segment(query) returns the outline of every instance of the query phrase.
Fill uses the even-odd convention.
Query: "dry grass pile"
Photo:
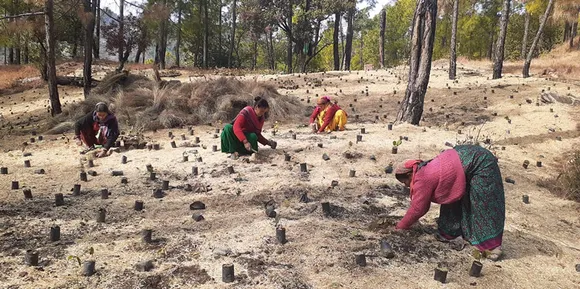
[[[563,159],[561,167],[559,169],[559,173],[558,177],[550,179],[544,179],[539,181],[538,184],[542,187],[549,189],[553,193],[564,198],[580,202],[580,149],[566,155]]]
[[[0,95],[6,95],[14,93],[22,92],[31,87],[38,87],[37,83],[31,82],[24,84],[21,81],[22,79],[31,78],[39,75],[38,69],[31,65],[25,65],[21,66],[17,65],[4,65],[0,67]]]
[[[127,70],[119,73],[115,72],[107,74],[102,80],[97,87],[95,87],[92,91],[93,94],[102,95],[110,95],[114,94],[118,92],[125,91],[129,92],[137,89],[146,88],[152,89],[154,83],[150,79],[145,76],[141,75],[129,74]]]
[[[296,97],[280,95],[272,85],[251,81],[243,82],[236,79],[223,77],[213,80],[182,84],[176,82],[161,86],[151,80],[129,74],[113,74],[105,78],[93,92],[93,96],[86,100],[68,107],[52,124],[53,128],[47,133],[61,133],[71,128],[74,121],[93,110],[96,103],[102,101],[110,103],[111,110],[115,113],[123,130],[132,133],[138,133],[143,131],[179,127],[187,125],[206,124],[220,122],[226,123],[231,121],[243,107],[253,104],[254,98],[258,96],[268,100],[270,106],[269,121],[295,120],[302,118],[306,109]]]

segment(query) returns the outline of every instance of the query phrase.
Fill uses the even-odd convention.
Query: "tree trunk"
[[[29,39],[25,40],[24,53],[23,51],[24,55],[24,64],[29,64],[29,44],[28,40]]]
[[[364,70],[365,63],[364,62],[364,56],[363,52],[364,48],[364,35],[362,31],[360,33],[360,44],[359,61],[361,66],[361,70]]]
[[[355,8],[350,8],[347,13],[347,33],[346,37],[345,56],[345,70],[350,71],[351,67],[352,50],[353,32],[353,24],[354,12]]]
[[[497,42],[495,53],[493,69],[493,79],[498,79],[502,77],[502,73],[504,57],[504,52],[505,42],[509,20],[510,8],[511,0],[503,0],[503,5],[501,14],[500,25],[500,32],[498,37]]]
[[[124,44],[125,40],[124,27],[124,1],[126,0],[120,0],[119,11],[119,34],[118,36],[120,40],[119,42],[118,53],[119,68],[116,70],[119,72],[121,71],[124,64],[122,63],[123,61]]]
[[[340,70],[340,66],[339,41],[339,34],[341,18],[341,13],[336,11],[335,15],[335,19],[333,33],[333,50],[334,70],[336,71]]]
[[[222,16],[222,9],[223,5],[222,4],[222,0],[219,0],[219,7],[218,24],[219,22],[218,31],[218,49],[219,57],[221,60],[222,52],[222,25],[223,21]],[[222,65],[220,62],[220,66]]]
[[[258,43],[258,39],[256,38],[254,38],[252,47],[253,53],[252,57],[251,70],[255,70],[256,69],[258,53],[257,45]]]
[[[15,63],[16,65],[20,65],[21,63],[21,51],[20,47],[21,43],[21,37],[20,32],[16,32],[15,34],[16,38],[16,45],[14,50],[15,56]]]
[[[177,33],[177,37],[175,49],[176,64],[174,64],[178,67],[180,67],[180,48],[181,44],[182,24],[182,8],[183,4],[181,0],[178,3],[178,16]]]
[[[135,61],[133,62],[138,63],[140,62],[140,57],[141,59],[142,52],[140,47],[139,46],[136,52],[135,59]]]
[[[429,80],[436,28],[437,14],[437,0],[419,0],[415,11],[411,36],[411,51],[409,63],[410,67],[406,92],[397,116],[397,121],[402,122],[409,122],[415,125],[419,125],[423,111],[424,98],[428,86]]]
[[[524,28],[524,33],[522,43],[521,54],[521,58],[525,58],[526,53],[527,49],[527,43],[529,30],[529,26],[530,16],[527,10],[526,10],[524,15],[525,19]]]
[[[132,47],[134,43],[133,44],[133,39],[130,39],[127,44],[126,47],[126,49],[123,56],[123,63],[126,63],[128,61],[130,54],[132,51]]]
[[[158,40],[155,47],[154,56],[154,62],[155,64],[159,64],[159,40]]]
[[[273,45],[273,32],[271,28],[268,30],[267,41],[269,57],[269,66],[270,70],[274,71],[276,69],[275,64],[275,53]]]
[[[83,78],[83,90],[85,99],[89,97],[92,81],[92,68],[93,44],[93,40],[95,21],[95,15],[93,14],[94,10],[91,8],[97,5],[97,0],[88,0],[84,0],[84,8],[85,16],[89,16],[88,17],[85,27],[85,32],[84,55]]]
[[[292,1],[288,1],[289,8],[288,11],[289,14],[287,18],[288,23],[287,40],[287,58],[286,62],[287,68],[287,73],[289,74],[293,72],[293,65],[292,67],[293,61],[293,35],[292,30],[293,8]]]
[[[208,8],[208,4],[209,0],[205,0],[204,3],[204,30],[203,51],[203,67],[207,69],[209,65],[208,64],[208,60],[209,30],[209,25]]]
[[[93,15],[95,15],[95,26],[96,24],[95,30],[95,34],[93,42],[93,50],[95,60],[100,58],[100,33],[101,13],[100,9],[101,5],[101,0],[97,0],[97,2],[93,10]]]
[[[490,60],[492,60],[494,53],[493,49],[494,47],[494,32],[492,31],[490,31],[490,40],[488,49],[487,54],[487,58]]]
[[[20,65],[21,63],[21,57],[20,40],[20,35],[18,34],[15,36],[17,37],[17,41],[15,49],[14,48],[15,54],[15,63],[16,65]]]
[[[71,53],[72,55],[70,56],[74,59],[76,59],[78,54],[78,41],[79,41],[78,39],[74,39],[73,41],[73,45]]]
[[[565,43],[568,39],[570,34],[570,24],[567,20],[565,21],[564,34],[563,40]]]
[[[233,0],[232,5],[232,30],[230,38],[230,42],[228,54],[228,67],[231,69],[233,64],[232,61],[234,46],[235,42],[236,24],[237,10],[236,12],[237,6],[237,0]]]
[[[578,22],[577,21],[572,24],[571,34],[570,36],[570,40],[569,42],[570,48],[573,48],[574,44],[574,38],[576,37],[577,33],[578,26]],[[578,17],[579,16],[575,17],[578,18]]]
[[[55,53],[55,37],[54,22],[53,7],[54,5],[53,0],[45,0],[45,20],[46,42],[47,46],[46,53],[47,72],[49,96],[51,108],[51,115],[54,116],[62,112],[61,105],[58,92],[57,83]]]
[[[380,13],[380,25],[379,46],[379,60],[380,68],[384,68],[385,64],[385,59],[384,50],[385,40],[386,20],[386,11],[384,8]]]
[[[11,47],[9,49],[9,63],[10,65],[14,64],[14,49],[15,48]]]
[[[543,30],[548,18],[550,15],[554,2],[554,0],[549,0],[549,2],[544,14],[541,19],[539,28],[537,32],[531,45],[524,64],[523,71],[523,77],[526,78],[530,76],[529,71],[534,52],[538,43]]]
[[[340,59],[341,61],[339,70],[343,70],[345,61],[345,47],[344,40],[345,36],[343,32],[343,30],[342,19],[340,23],[339,22],[340,44],[340,52],[342,56]]]
[[[163,19],[160,20],[157,42],[156,47],[156,53],[155,64],[159,65],[159,69],[166,69],[166,60],[167,42],[168,16],[163,14]],[[163,7],[167,9],[167,0],[163,0]]]
[[[456,47],[457,49],[457,26],[458,20],[459,4],[459,0],[454,0],[453,4],[452,25],[451,38],[450,51],[449,80],[455,80],[456,76],[457,56]]]

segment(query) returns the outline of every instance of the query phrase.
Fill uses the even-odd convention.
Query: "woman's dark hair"
[[[406,180],[410,178],[410,174],[408,173],[404,173],[406,174],[395,174],[396,179],[400,182],[402,183]]]
[[[266,99],[264,99],[258,96],[254,98],[255,104],[254,102],[254,107],[261,108],[269,108],[269,105]]]
[[[95,111],[98,112],[103,112],[110,113],[109,109],[106,103],[102,102],[100,102],[95,105]]]

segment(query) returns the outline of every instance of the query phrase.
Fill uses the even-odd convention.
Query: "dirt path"
[[[47,136],[24,149],[33,155],[25,158],[19,147],[9,148],[29,139],[30,135],[2,139],[1,165],[9,169],[9,175],[0,175],[0,283],[2,288],[377,288],[574,288],[580,286],[580,278],[574,267],[580,260],[580,205],[553,196],[535,184],[538,179],[554,175],[560,153],[579,147],[578,108],[563,103],[536,106],[535,101],[542,89],[580,96],[580,88],[536,78],[525,79],[508,76],[498,81],[487,80],[488,72],[471,67],[460,69],[458,83],[446,81],[446,71],[435,65],[426,101],[424,127],[399,125],[389,132],[386,124],[393,119],[405,88],[405,68],[381,72],[329,73],[287,76],[246,76],[257,81],[291,82],[300,86],[296,89],[279,91],[315,101],[315,95],[330,94],[350,115],[349,131],[327,135],[312,135],[295,124],[284,124],[274,137],[268,128],[264,136],[278,140],[278,150],[260,149],[259,158],[250,162],[228,159],[225,154],[211,152],[214,145],[220,146],[213,127],[195,127],[195,136],[200,137],[202,147],[171,148],[167,131],[148,133],[147,137],[162,144],[160,151],[132,150],[94,161],[97,175],[80,183],[79,172],[88,162],[78,154],[77,147],[58,136]],[[499,158],[503,176],[514,178],[515,184],[505,184],[507,218],[504,239],[505,259],[495,263],[484,261],[483,277],[474,278],[467,275],[472,260],[470,247],[458,252],[432,238],[439,206],[433,205],[429,213],[409,233],[392,232],[396,219],[402,216],[409,204],[408,198],[393,176],[384,174],[384,166],[410,158],[431,158],[446,147],[446,141],[453,144],[478,134],[480,141],[490,138],[492,150]],[[69,255],[96,260],[97,274],[89,278],[80,276],[80,267]],[[221,264],[234,263],[237,277],[234,286],[221,283]],[[433,280],[433,270],[440,262],[449,267],[448,284],[442,285]],[[393,260],[377,256],[379,240],[385,238],[397,252]],[[39,252],[41,266],[36,268],[24,266],[24,254],[29,248]],[[196,200],[205,203],[204,221],[194,222],[189,205]],[[277,222],[285,227],[288,243],[281,245],[276,242],[275,226]],[[24,201],[22,190],[9,190],[12,180],[32,191],[33,199]],[[171,188],[162,199],[153,198],[153,189],[161,188],[163,180],[168,180]],[[50,226],[60,225],[61,241],[52,243],[48,239]],[[274,201],[279,218],[268,218],[264,211],[264,203]],[[154,244],[143,244],[140,233],[144,229],[153,229]],[[135,265],[151,259],[156,267],[150,272],[139,272]],[[407,137],[396,155],[391,154],[391,143],[401,136]],[[354,255],[368,253],[366,268],[355,266]],[[107,209],[106,223],[96,223],[98,208]],[[328,218],[322,214],[321,204],[329,201],[333,212]],[[121,177],[111,177],[111,170],[122,170],[129,184],[121,184]],[[533,164],[542,160],[543,166],[523,169],[521,165],[526,158]],[[65,205],[56,207],[53,200],[56,193],[64,194]],[[148,180],[147,164],[151,164],[157,174],[157,181]],[[134,200],[143,200],[145,209],[140,213],[133,210]],[[81,196],[73,196],[71,190],[76,182],[82,185]],[[303,87],[319,78],[324,78],[320,87]],[[101,188],[107,188],[111,194],[107,200],[101,199]],[[308,173],[300,173],[300,163],[308,163]],[[355,142],[361,128],[366,129],[361,142]],[[522,202],[522,194],[530,195],[530,205]],[[299,202],[302,194],[308,194],[309,203]],[[187,134],[185,130],[173,129],[173,135]],[[192,176],[192,166],[198,167],[199,176]],[[23,161],[31,160],[32,168],[24,168]],[[47,172],[43,175],[33,174],[40,167]],[[121,164],[121,154],[128,158],[128,164]],[[331,158],[327,162],[322,159],[324,152]],[[349,177],[350,170],[356,170],[356,177]],[[291,155],[291,161],[285,161],[284,153]],[[331,189],[333,179],[339,184]],[[226,170],[231,164],[234,174]],[[190,159],[183,163],[184,153]]]

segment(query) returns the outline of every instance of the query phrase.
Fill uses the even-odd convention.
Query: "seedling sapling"
[[[80,257],[76,255],[69,255],[67,258],[67,260],[76,260],[80,268],[81,265],[82,267],[82,261]],[[85,254],[88,253],[90,257],[91,256],[94,254],[94,249],[95,248],[91,247],[85,252]]]
[[[398,150],[398,145],[399,147],[402,143],[402,140],[397,140],[399,141],[393,141],[392,154],[397,154]]]

